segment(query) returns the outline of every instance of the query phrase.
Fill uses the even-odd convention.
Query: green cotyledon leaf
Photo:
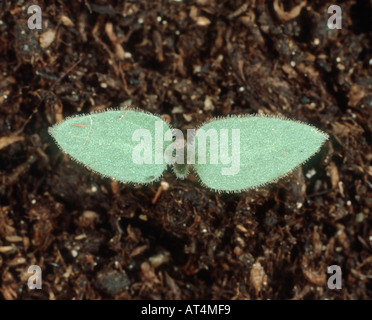
[[[173,165],[174,171],[178,177],[183,178],[188,174],[188,167],[192,164],[202,183],[213,190],[225,192],[238,192],[267,184],[287,174],[317,152],[328,136],[314,127],[300,122],[270,116],[243,116],[218,119],[205,124],[196,131],[190,129],[192,139],[187,138],[187,147],[183,146],[184,141],[182,131],[171,128],[159,117],[138,111],[125,109],[123,110],[111,110],[68,118],[52,127],[49,131],[63,151],[79,162],[100,174],[111,177],[120,181],[142,184],[152,182],[160,178],[168,163]],[[172,136],[177,138],[173,143]],[[181,149],[185,151],[178,154]]]
[[[163,158],[165,148],[173,142],[155,138],[161,136],[170,131],[170,127],[160,118],[151,114],[133,110],[123,109],[125,110],[112,110],[71,117],[51,127],[49,131],[61,149],[78,162],[103,175],[108,176],[123,182],[130,182],[142,184],[157,180],[161,176],[167,165]]]
[[[323,143],[328,139],[328,135],[312,126],[296,121],[274,117],[264,116],[241,116],[214,120],[201,126],[196,133],[194,143],[194,153],[195,161],[194,168],[202,183],[215,191],[237,192],[264,185],[285,175],[304,162],[319,150]]]

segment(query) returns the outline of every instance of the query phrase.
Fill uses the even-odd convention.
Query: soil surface
[[[342,29],[327,28],[329,2],[312,0],[236,1],[199,0],[105,1],[40,1],[36,3],[42,10],[42,29],[29,29],[37,21],[27,9],[37,1],[0,1],[0,298],[7,299],[367,299],[372,298],[372,76],[372,5],[370,1],[337,1],[342,10]],[[101,177],[75,162],[60,151],[48,133],[48,127],[70,116],[124,105],[133,106],[161,115],[175,127],[184,130],[196,127],[213,117],[256,113],[283,116],[309,123],[328,133],[330,137],[318,154],[285,178],[264,188],[236,194],[218,194],[203,188],[194,174],[180,181],[169,168],[160,181],[146,186],[130,186]],[[331,274],[326,271],[330,265],[340,266],[342,273],[342,289],[330,289],[327,284]],[[42,289],[29,290],[30,265],[39,265],[42,271]]]

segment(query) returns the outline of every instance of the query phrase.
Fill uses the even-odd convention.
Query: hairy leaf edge
[[[324,138],[323,142],[319,146],[317,150],[310,155],[307,159],[300,163],[285,174],[281,175],[276,178],[265,183],[259,184],[245,188],[233,190],[229,190],[217,189],[210,187],[203,182],[193,165],[190,165],[192,171],[197,178],[200,184],[204,187],[214,192],[232,194],[245,192],[254,189],[259,189],[268,186],[269,184],[273,184],[286,177],[291,173],[310,160],[314,155],[318,153],[325,142],[329,139],[329,135],[323,131],[311,124],[306,123],[300,120],[292,119],[282,116],[262,114],[251,114],[235,115],[233,114],[231,115],[214,117],[209,120],[205,121],[199,126],[197,128],[195,135],[200,128],[209,123],[220,120],[224,120],[230,118],[241,118],[256,117],[275,118],[288,121],[295,122],[312,127],[316,131],[322,134]],[[192,142],[195,143],[195,140]]]
[[[53,128],[58,126],[61,122],[66,121],[70,119],[88,116],[93,114],[102,113],[110,111],[126,111],[124,110],[139,112],[158,117],[162,121],[169,127],[172,132],[174,130],[172,126],[161,118],[159,114],[150,112],[136,107],[120,106],[122,107],[112,107],[105,109],[94,111],[87,113],[74,115],[66,117],[62,121],[55,124],[48,128],[48,132],[50,136],[51,136],[58,147],[63,153],[68,155],[70,159],[79,164],[83,166],[93,173],[99,175],[104,178],[110,178],[111,180],[120,182],[129,185],[140,186],[144,186],[160,181],[164,174],[168,166],[168,163],[165,167],[161,175],[153,180],[147,182],[141,183],[121,180],[97,171],[91,168],[81,161],[72,156],[63,149],[55,138],[52,133]]]

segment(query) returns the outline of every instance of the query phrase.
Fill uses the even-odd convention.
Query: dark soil
[[[370,1],[339,1],[342,11],[342,29],[327,29],[329,2],[315,0],[261,1],[174,0],[130,1],[39,1],[42,10],[42,29],[29,30],[27,8],[36,2],[18,1],[0,1],[0,296],[4,299],[372,299],[372,49],[372,5]],[[286,178],[264,188],[238,194],[218,194],[203,188],[193,174],[185,180],[178,180],[169,168],[162,178],[170,187],[155,198],[161,182],[145,186],[130,186],[103,178],[71,160],[59,150],[47,131],[49,127],[68,116],[126,104],[162,115],[179,129],[194,128],[215,116],[261,113],[288,117],[312,124],[329,134],[330,139],[316,156]],[[27,285],[29,265],[39,265],[42,271],[42,290],[30,290]],[[329,289],[327,267],[338,264],[342,271],[342,289]]]

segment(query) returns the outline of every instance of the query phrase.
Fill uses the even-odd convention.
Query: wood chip
[[[331,181],[332,187],[333,188],[337,188],[339,184],[339,176],[338,169],[335,163],[332,161],[328,167],[327,169],[328,169]]]
[[[22,136],[8,136],[6,137],[0,137],[0,150],[14,143],[19,141],[23,141],[24,139],[24,137]]]
[[[51,45],[55,39],[56,33],[56,31],[52,29],[51,29],[41,34],[40,39],[39,38],[41,48],[45,49]]]
[[[67,27],[73,27],[75,25],[71,19],[65,15],[62,15],[60,21],[61,19],[62,24]]]
[[[5,237],[6,241],[11,242],[22,242],[23,240],[23,238],[19,236],[15,235],[9,235],[11,236],[7,236]]]
[[[212,22],[209,19],[203,16],[201,16],[196,19],[196,24],[199,26],[207,26]]]
[[[284,11],[283,4],[278,2],[280,1],[278,0],[274,0],[273,7],[279,19],[284,22],[291,20],[295,18],[300,15],[301,9],[307,4],[307,0],[302,2],[298,5],[293,8],[288,12]]]
[[[15,246],[0,246],[0,253],[9,253],[15,250]]]
[[[259,261],[257,261],[257,262],[253,264],[250,274],[250,281],[254,288],[255,288],[256,294],[259,294],[261,291],[263,286],[266,286],[267,282],[267,277],[263,268]]]

